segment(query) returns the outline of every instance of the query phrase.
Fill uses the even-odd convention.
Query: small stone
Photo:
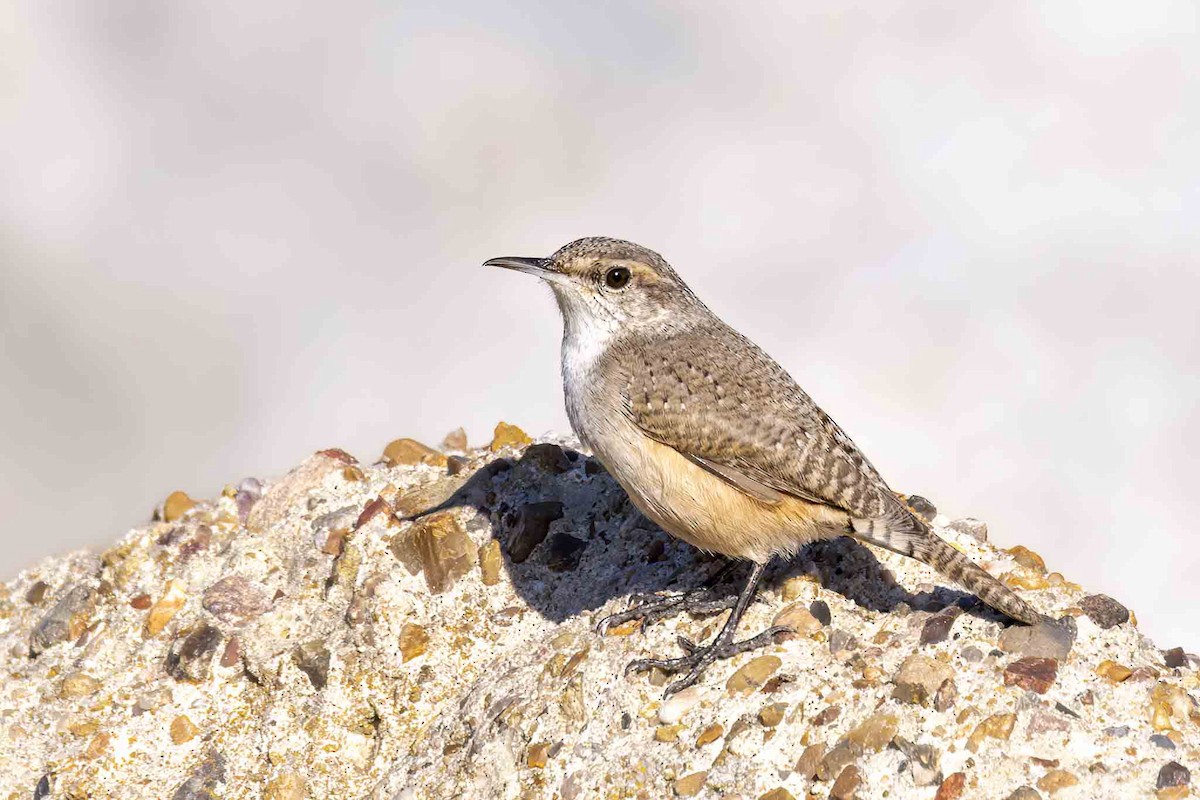
[[[324,641],[317,639],[298,645],[293,652],[293,660],[299,670],[307,676],[314,689],[323,690],[327,684],[331,655]]]
[[[811,780],[816,777],[819,767],[827,752],[827,746],[823,743],[815,743],[806,747],[793,769],[799,775],[806,780]]]
[[[530,445],[524,452],[516,465],[529,464],[544,472],[551,474],[561,474],[571,469],[571,464],[561,446],[553,443],[536,443]]]
[[[956,772],[946,777],[939,787],[934,800],[959,800],[962,796],[965,788],[966,776],[964,772]]]
[[[186,602],[187,596],[184,586],[180,581],[172,579],[168,581],[161,597],[151,607],[145,623],[145,634],[152,637],[161,632],[184,604]]]
[[[241,481],[235,489],[234,501],[238,511],[239,519],[245,523],[253,507],[262,496],[263,485],[258,479],[251,477]]]
[[[1133,674],[1133,670],[1125,666],[1110,660],[1103,660],[1095,669],[1096,673],[1114,683],[1120,683],[1125,681]]]
[[[549,747],[549,743],[538,743],[528,746],[526,757],[526,765],[532,769],[541,769],[545,767],[548,761]]]
[[[424,626],[406,622],[401,629],[399,644],[404,663],[425,653],[429,642],[429,638]]]
[[[303,776],[295,772],[288,771],[280,774],[271,780],[267,785],[262,800],[304,800],[308,797],[307,782]]]
[[[782,721],[787,708],[789,704],[783,702],[770,704],[761,708],[758,714],[759,721],[764,727],[771,728],[778,726]]]
[[[49,589],[48,583],[40,580],[34,583],[26,593],[25,598],[26,602],[30,605],[41,605]]]
[[[862,778],[858,767],[850,765],[842,770],[830,791],[830,800],[853,800],[862,782]]]
[[[1029,736],[1052,732],[1068,732],[1071,726],[1069,720],[1057,715],[1037,709],[1032,712],[1026,731]]]
[[[575,570],[578,566],[583,552],[587,544],[584,540],[566,533],[559,533],[550,538],[549,552],[546,559],[547,567],[554,572],[566,572]]]
[[[447,511],[428,515],[417,521],[412,527],[393,538],[391,550],[411,570],[415,567],[423,571],[427,586],[432,594],[442,594],[469,571],[477,559],[477,549],[453,512]]]
[[[705,727],[698,736],[696,742],[696,748],[702,747],[719,739],[724,735],[724,727],[716,722]]]
[[[1160,770],[1157,777],[1156,788],[1160,790],[1172,787],[1182,786],[1186,786],[1190,784],[1190,772],[1187,768],[1175,761],[1171,761],[1164,765]]]
[[[767,792],[759,796],[758,800],[797,800],[786,788],[778,787]]]
[[[979,663],[983,658],[984,654],[978,647],[972,646],[967,646],[962,649],[960,655],[965,662],[970,663]]]
[[[222,635],[218,629],[208,624],[202,624],[176,637],[168,649],[165,664],[166,672],[172,677],[181,681],[202,682],[210,676],[212,658],[221,641]]]
[[[763,685],[766,681],[782,664],[781,658],[771,655],[764,655],[755,658],[734,672],[727,681],[726,688],[730,696],[746,696]]]
[[[684,726],[678,723],[669,725],[661,725],[656,728],[655,735],[655,740],[659,742],[672,742],[677,741],[680,732],[683,730]]]
[[[90,736],[96,733],[99,729],[99,722],[94,719],[81,719],[72,721],[68,725],[68,729],[74,736],[85,737]]]
[[[233,575],[221,579],[207,588],[202,595],[202,606],[223,621],[230,622],[242,622],[262,615],[272,609],[272,597],[262,588],[241,575]]]
[[[1078,784],[1078,780],[1074,774],[1068,771],[1060,769],[1054,769],[1049,771],[1041,778],[1037,782],[1037,787],[1043,791],[1053,794],[1061,790]]]
[[[191,509],[196,506],[196,501],[191,498],[185,493],[181,491],[175,491],[168,496],[164,502],[161,516],[164,521],[169,522],[174,522],[179,520]]]
[[[1042,800],[1041,796],[1034,788],[1027,786],[1022,786],[1010,794],[1006,800]]]
[[[696,705],[700,702],[701,696],[700,690],[696,685],[684,689],[669,697],[660,707],[657,714],[659,722],[667,725],[677,723]]]
[[[563,503],[555,501],[546,501],[525,504],[519,511],[515,523],[508,534],[506,548],[509,557],[515,563],[523,563],[533,551],[546,537],[551,523],[563,517]]]
[[[775,616],[772,622],[772,626],[784,626],[792,629],[791,632],[782,632],[775,635],[775,640],[779,642],[808,637],[822,628],[821,622],[803,604],[793,603],[781,609]]]
[[[840,775],[843,769],[854,762],[864,754],[861,746],[848,740],[843,740],[823,757],[817,769],[817,777],[823,781],[831,781]]]
[[[831,612],[829,606],[825,601],[817,600],[812,603],[809,608],[811,614],[819,621],[822,626],[827,626],[831,624]]]
[[[911,495],[906,498],[907,506],[927,521],[932,521],[938,514],[936,506],[928,499],[918,495]]]
[[[973,753],[978,752],[985,738],[991,738],[1006,742],[1010,737],[1015,725],[1016,718],[1015,714],[1009,713],[991,715],[979,723],[968,739],[967,748]]]
[[[236,636],[231,636],[227,642],[222,654],[220,661],[220,666],[228,668],[237,665],[240,659],[240,639]]]
[[[980,542],[984,542],[988,541],[988,527],[986,523],[974,518],[969,517],[955,520],[948,524],[947,528],[956,532],[967,535]]]
[[[954,676],[953,668],[943,662],[920,654],[914,654],[905,659],[893,679],[895,686],[892,696],[903,703],[929,705],[944,682]]]
[[[173,743],[177,745],[185,743],[191,740],[199,733],[198,729],[186,715],[180,715],[175,717],[170,726],[170,736]]]
[[[1168,736],[1161,734],[1156,734],[1149,737],[1149,741],[1156,746],[1168,750],[1174,750],[1177,746]]]
[[[130,599],[130,606],[136,610],[146,610],[151,607],[153,601],[150,595],[143,593],[137,595]]]
[[[96,593],[87,586],[76,585],[66,592],[36,624],[30,636],[30,654],[35,657],[52,646],[67,641],[75,641],[87,626],[87,619],[94,607],[96,599]]]
[[[65,699],[75,699],[90,696],[96,693],[101,685],[99,681],[84,672],[72,672],[65,676],[59,688],[58,696]]]
[[[1045,563],[1041,556],[1035,552],[1023,546],[1019,545],[1012,548],[1008,548],[1004,552],[1008,553],[1018,564],[1039,574],[1045,575],[1047,570]]]
[[[1046,577],[1026,568],[1020,567],[1003,574],[1000,578],[1001,582],[1010,588],[1015,589],[1033,591],[1047,589],[1052,586]]]
[[[907,761],[909,770],[916,785],[921,786],[929,786],[942,781],[942,774],[940,770],[940,752],[931,745],[917,745],[900,736],[896,736],[893,740],[893,744],[902,752]]]
[[[109,750],[111,742],[111,737],[106,733],[99,733],[90,741],[84,752],[84,759],[93,760],[100,757]]]
[[[460,427],[448,433],[444,438],[441,445],[444,450],[453,451],[468,451],[468,439],[464,428]]]
[[[390,442],[384,449],[381,459],[388,467],[403,466],[412,466],[424,464],[443,468],[447,466],[447,460],[444,454],[417,441],[409,438],[402,438]]]
[[[925,622],[920,637],[920,645],[927,645],[936,644],[946,641],[953,625],[960,613],[942,613],[931,615]]]
[[[181,784],[173,794],[171,800],[215,800],[223,795],[218,788],[226,782],[225,767],[225,758],[218,752],[214,750],[208,752],[204,759],[188,779]]]
[[[676,780],[673,786],[673,790],[676,796],[683,797],[692,797],[698,794],[704,786],[707,780],[708,775],[707,771],[699,771],[685,776]]]
[[[998,644],[1003,651],[1033,657],[1050,658],[1060,662],[1066,661],[1074,643],[1075,632],[1068,622],[1047,620],[1034,625],[1014,625],[1007,628],[1000,635]]]
[[[1050,658],[1027,657],[1019,659],[1008,664],[1004,671],[1004,685],[1016,685],[1021,688],[1043,694],[1053,685],[1057,678],[1058,662]]]
[[[1103,733],[1108,736],[1116,738],[1122,738],[1128,735],[1131,729],[1129,725],[1124,725],[1120,726],[1113,726],[1103,729]]]
[[[944,712],[950,709],[954,705],[958,698],[958,690],[956,682],[952,679],[947,679],[939,688],[934,696],[933,707],[940,712]]]
[[[880,713],[870,716],[847,734],[849,740],[859,745],[867,752],[878,752],[888,745],[896,735],[898,728],[898,719],[896,715]]]
[[[1127,608],[1113,598],[1103,594],[1096,594],[1084,598],[1079,604],[1087,616],[1101,628],[1108,629],[1128,622],[1130,618],[1130,613]]]
[[[858,641],[853,635],[846,631],[839,629],[834,629],[829,632],[828,640],[830,652],[836,654],[845,653],[858,648]]]
[[[502,562],[500,543],[494,539],[490,539],[479,551],[479,559],[481,578],[484,585],[491,586],[498,584],[501,578]]]
[[[827,725],[836,721],[840,715],[841,707],[835,704],[827,707],[812,718],[812,724],[818,727]]]
[[[1175,647],[1164,652],[1165,665],[1169,668],[1188,668],[1188,660],[1185,652],[1182,647]]]
[[[492,441],[489,445],[489,449],[493,452],[498,452],[507,447],[516,447],[531,444],[533,440],[520,428],[514,425],[501,421],[495,427]]]
[[[1152,689],[1150,699],[1151,703],[1150,716],[1151,727],[1157,732],[1166,732],[1174,729],[1173,721],[1175,717],[1186,719],[1195,713],[1193,704],[1188,694],[1181,688],[1161,681]]]
[[[1191,796],[1189,788],[1185,786],[1181,787],[1171,787],[1159,790],[1155,794],[1156,800],[1184,800]]]

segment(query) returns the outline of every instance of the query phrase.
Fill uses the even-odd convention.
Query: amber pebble
[[[722,725],[714,723],[704,728],[698,736],[696,742],[696,747],[701,747],[717,740],[724,734],[724,729]]]
[[[185,493],[181,491],[175,491],[168,496],[164,502],[162,512],[162,517],[165,522],[173,522],[178,520],[184,516],[186,512],[193,508],[197,503]]]
[[[734,672],[727,681],[727,692],[733,696],[739,695],[746,696],[763,685],[766,681],[782,664],[781,658],[771,655],[763,655],[752,660]]]
[[[148,636],[154,636],[161,632],[184,604],[187,598],[184,586],[179,580],[168,580],[162,596],[150,608],[145,625],[145,631]]]
[[[382,460],[389,466],[426,464],[444,468],[447,464],[446,456],[438,451],[410,438],[402,438],[390,442],[385,448],[382,455]]]
[[[424,627],[411,623],[407,623],[402,626],[400,637],[400,647],[403,661],[406,662],[425,653],[429,642],[429,637]]]
[[[527,766],[534,769],[539,769],[544,768],[548,760],[549,746],[547,743],[538,743],[530,746],[527,751],[526,760]]]
[[[194,738],[198,733],[198,729],[186,715],[179,715],[171,722],[170,729],[170,735],[173,743],[177,744],[182,744],[187,742]]]
[[[491,586],[498,584],[501,578],[502,560],[500,544],[497,540],[492,539],[479,550],[479,562],[482,581],[484,585]]]
[[[1133,670],[1125,666],[1110,660],[1104,660],[1095,669],[1096,674],[1106,678],[1114,683],[1120,683],[1126,680],[1133,674]]]
[[[680,797],[691,797],[696,795],[700,792],[707,780],[708,775],[707,771],[699,771],[685,776],[675,781],[673,788],[674,793]]]
[[[529,445],[533,440],[522,429],[514,425],[502,421],[497,424],[494,430],[494,436],[488,448],[494,453],[507,447]]]

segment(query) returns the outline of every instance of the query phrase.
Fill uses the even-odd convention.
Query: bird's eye
[[[605,282],[608,287],[616,290],[623,289],[629,282],[631,278],[631,274],[630,270],[624,267],[615,267],[608,270],[605,276]]]

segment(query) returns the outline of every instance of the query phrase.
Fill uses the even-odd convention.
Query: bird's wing
[[[674,449],[748,495],[766,503],[778,503],[786,494],[840,508],[857,518],[873,519],[894,511],[898,501],[858,448],[777,363],[741,335],[724,326],[680,333],[665,339],[615,349],[613,355],[626,415],[650,437]]]

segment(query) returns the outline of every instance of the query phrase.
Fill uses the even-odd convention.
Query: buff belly
[[[764,563],[775,555],[790,555],[808,542],[845,533],[849,517],[842,511],[787,495],[775,505],[751,497],[680,455],[676,450],[646,437],[631,426],[604,437],[604,447],[594,448],[597,455],[642,513],[670,534],[708,552]]]

